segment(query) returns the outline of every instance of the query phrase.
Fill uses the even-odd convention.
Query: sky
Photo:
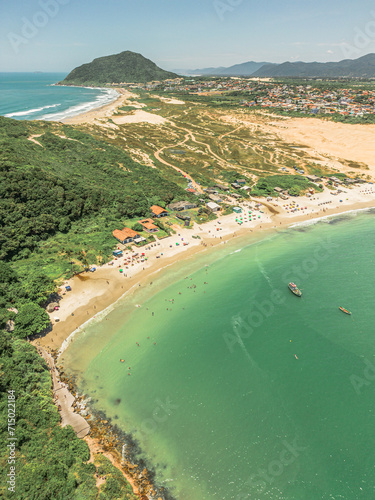
[[[354,59],[375,51],[375,5],[373,0],[281,0],[129,0],[2,0],[0,4],[0,72],[24,71],[69,72],[75,67],[99,57],[129,50],[140,53],[167,70],[228,66],[252,60],[280,63],[286,61],[337,61],[348,58]]]

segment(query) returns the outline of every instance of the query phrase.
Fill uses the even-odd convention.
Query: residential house
[[[209,202],[206,204],[209,209],[213,212],[216,212],[220,210],[221,209],[220,205],[216,204],[218,203],[213,202]]]
[[[242,186],[236,182],[232,183],[231,182],[231,186],[235,189],[238,189]]]
[[[220,197],[214,194],[209,194],[208,197],[211,201],[218,203],[222,203],[223,201]]]
[[[219,184],[215,184],[217,185],[213,186],[220,190],[225,191],[229,191],[229,187]]]
[[[139,237],[139,234],[133,230],[125,227],[121,230],[114,230],[112,234],[120,243],[125,244],[132,242],[137,237]]]
[[[153,219],[145,219],[137,221],[143,226],[144,230],[150,233],[155,233],[159,231],[159,228],[153,224]]]
[[[332,177],[329,177],[329,180],[335,184],[340,184],[341,182],[341,180],[334,176],[330,176]]]
[[[308,175],[304,176],[310,181],[316,183],[321,182],[321,178],[315,175]]]
[[[236,180],[236,183],[242,186],[246,184],[246,180],[244,179],[238,179],[240,180]]]
[[[168,211],[161,207],[156,205],[153,205],[150,209],[153,217],[159,218],[160,217],[164,217],[168,215]]]
[[[186,210],[194,208],[198,207],[197,206],[196,204],[189,201],[178,201],[180,202],[175,202],[168,205],[168,209],[175,211],[179,211]]]

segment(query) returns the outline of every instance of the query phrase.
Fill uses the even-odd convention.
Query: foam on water
[[[87,112],[110,103],[115,100],[118,96],[117,90],[111,89],[104,89],[94,88],[103,92],[103,94],[97,96],[95,100],[77,105],[73,106],[62,112],[49,114],[49,113],[44,115],[39,118],[40,120],[55,121],[60,121],[66,118],[78,115],[79,114]]]
[[[58,107],[62,104],[60,103],[57,104],[49,105],[42,107],[29,110],[22,111],[11,113],[4,115],[6,117],[12,118],[17,117],[30,115],[36,113],[37,113],[46,109]]]
[[[91,87],[80,87],[55,85],[64,78],[65,74],[0,73],[0,115],[19,120],[62,120],[107,104],[116,99],[119,93],[114,89]]]

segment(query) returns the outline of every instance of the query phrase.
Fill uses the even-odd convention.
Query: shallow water
[[[104,105],[114,100],[119,94],[113,89],[55,86],[54,84],[64,79],[67,74],[59,73],[0,73],[0,115],[21,120],[34,120],[38,119],[49,120],[62,120]]]
[[[103,320],[85,328],[63,355],[66,370],[77,375],[81,390],[94,399],[96,409],[104,411],[118,426],[133,434],[156,469],[159,482],[169,488],[181,500],[223,499],[341,499],[373,498],[375,451],[374,421],[375,339],[374,335],[375,215],[369,212],[332,219],[333,222],[293,228],[236,249],[230,245],[169,270],[129,299],[123,299]],[[303,289],[303,298],[294,297],[286,287],[291,279]],[[353,312],[349,317],[338,310],[339,305]]]

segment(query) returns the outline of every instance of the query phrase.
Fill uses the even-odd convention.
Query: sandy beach
[[[117,99],[105,105],[98,108],[93,109],[89,111],[72,117],[66,118],[63,122],[70,125],[91,124],[97,123],[105,119],[111,118],[116,111],[120,106],[130,105],[134,106],[133,102],[128,100],[130,98],[137,97],[129,91],[118,87],[117,91],[119,95]]]
[[[261,236],[264,231],[280,230],[296,224],[351,211],[375,207],[375,187],[371,184],[362,184],[337,195],[333,195],[327,188],[324,192],[315,194],[312,198],[302,197],[269,202],[259,199],[241,204],[242,214],[232,214],[218,217],[218,219],[201,225],[194,225],[193,229],[175,227],[177,234],[140,249],[136,248],[131,251],[125,250],[123,257],[97,268],[96,272],[87,272],[76,276],[63,284],[61,288],[62,297],[59,310],[50,314],[53,327],[51,332],[34,342],[48,350],[60,348],[64,341],[79,327],[99,314],[125,294],[135,294],[138,289],[153,280],[159,271],[174,264],[203,252],[214,251],[216,247],[236,238],[245,245],[248,237],[256,235]],[[65,292],[65,285],[71,285],[72,291]],[[253,209],[257,203],[263,203],[258,210]],[[252,209],[252,221],[247,213]],[[130,258],[138,252],[138,257]]]

